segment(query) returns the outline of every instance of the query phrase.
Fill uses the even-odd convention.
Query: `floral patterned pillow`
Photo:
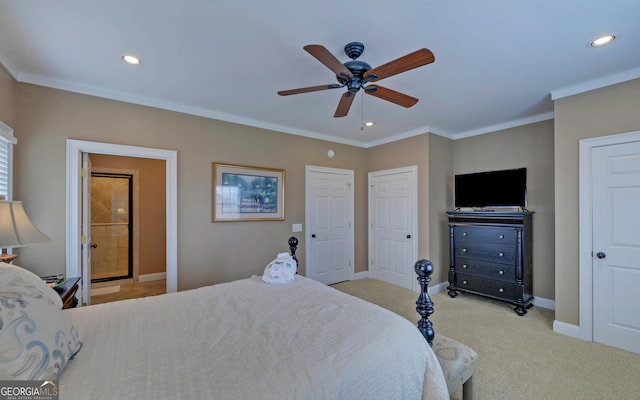
[[[45,284],[37,275],[17,266],[0,263],[0,380],[51,380],[58,379],[64,368],[80,349],[82,345],[78,332],[74,328],[68,315],[61,310],[62,303],[56,292]]]

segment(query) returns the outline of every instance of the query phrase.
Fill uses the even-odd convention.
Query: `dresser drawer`
[[[489,279],[463,273],[456,273],[456,279],[455,286],[462,290],[467,290],[477,292],[502,299],[511,300],[515,299],[515,285],[511,283]]]
[[[480,242],[489,243],[509,245],[514,245],[516,240],[516,230],[501,227],[469,226],[459,225],[454,227],[454,239],[457,243],[461,243],[471,241],[476,243]]]
[[[493,262],[497,263],[514,265],[516,258],[516,246],[501,246],[492,244],[480,243],[460,243],[455,249],[455,255],[456,259],[461,258],[479,260]]]
[[[467,274],[472,274],[477,276],[509,282],[515,282],[515,266],[506,264],[498,264],[491,262],[462,258],[456,258],[455,265],[456,272],[459,272]]]

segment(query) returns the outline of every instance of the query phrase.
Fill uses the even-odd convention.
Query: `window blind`
[[[13,146],[17,141],[13,135],[13,130],[4,123],[0,122],[0,195],[4,195],[4,197],[10,201],[12,193],[12,176],[13,150]]]

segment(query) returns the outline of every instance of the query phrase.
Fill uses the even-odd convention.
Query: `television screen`
[[[454,200],[456,208],[467,207],[526,207],[526,168],[455,175]]]

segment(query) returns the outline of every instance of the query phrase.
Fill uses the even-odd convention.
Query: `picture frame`
[[[213,162],[212,167],[212,222],[262,221],[273,221],[284,220],[285,200],[285,170],[242,165],[235,165]]]

